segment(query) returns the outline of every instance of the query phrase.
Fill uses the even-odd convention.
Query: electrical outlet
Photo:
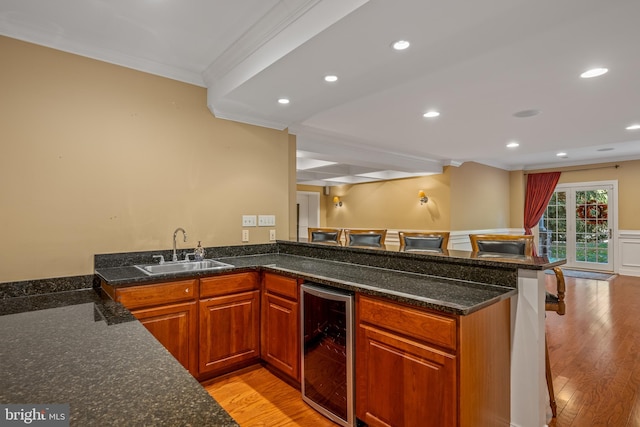
[[[269,237],[270,241],[275,241],[276,239],[276,231],[275,229],[271,229],[270,231],[269,229]]]
[[[257,222],[256,221],[256,215],[243,215],[242,218],[242,226],[245,227],[255,227]]]
[[[242,242],[249,242],[249,230],[244,230],[243,228],[242,233]]]

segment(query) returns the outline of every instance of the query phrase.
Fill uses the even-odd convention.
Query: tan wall
[[[520,228],[524,230],[524,207],[526,188],[526,176],[523,171],[512,171],[509,173],[510,183],[510,195],[509,199],[510,209],[510,215],[509,228]]]
[[[470,162],[458,167],[446,167],[443,174],[424,177],[333,187],[330,196],[323,196],[327,207],[327,226],[347,228],[376,228],[426,230],[454,230],[487,229],[512,227],[511,223],[515,222],[515,228],[522,225],[522,207],[512,206],[511,197],[519,197],[523,201],[523,190],[512,190],[513,185],[518,186],[522,184],[522,174],[513,176],[507,171]],[[426,205],[420,206],[417,194],[421,188],[430,199]],[[343,202],[343,206],[338,208],[333,207],[332,200],[335,195],[339,196]]]
[[[559,182],[560,184],[586,182],[618,180],[618,227],[622,230],[640,230],[640,189],[640,160],[633,160],[624,162],[606,163],[593,165],[554,169],[562,172]],[[536,171],[530,171],[531,173],[540,172],[545,172],[548,170],[540,170]],[[620,165],[616,169],[615,165]]]
[[[475,230],[500,228],[523,229],[524,204],[527,174],[546,171],[507,171],[475,163],[466,163],[457,168],[453,167],[445,168],[444,175],[337,187],[333,187],[330,196],[321,196],[321,225],[340,227],[375,227],[401,229]],[[640,230],[640,199],[637,195],[637,190],[640,186],[640,160],[615,163],[621,166],[617,169],[603,165],[582,166],[576,168],[589,170],[573,171],[569,168],[553,169],[562,171],[560,183],[619,180],[619,229]],[[417,209],[417,191],[422,188],[438,206],[430,205],[428,211]],[[331,202],[334,195],[340,196],[344,203],[343,208],[335,208]],[[300,191],[316,191],[322,193],[322,187],[297,186]],[[437,213],[441,218],[431,218],[432,212]],[[442,201],[450,199],[450,208]],[[448,216],[452,226],[445,226]]]
[[[468,162],[458,167],[450,167],[451,185],[451,230],[473,230],[506,228],[510,226],[511,211],[510,200],[510,175],[508,171],[487,166],[472,162]]]
[[[423,230],[450,230],[450,197],[449,174],[446,170],[443,174],[414,178],[332,187],[330,196],[323,196],[327,207],[327,217],[326,224],[330,227],[353,228],[377,228]],[[430,199],[427,204],[421,205],[418,199],[418,192],[422,189]],[[332,200],[337,194],[343,202],[343,206],[339,208],[334,207]]]
[[[296,149],[296,135],[288,135],[288,144],[289,142],[288,153],[289,176],[288,187],[289,191],[288,198],[289,202],[288,209],[288,230],[286,235],[277,236],[277,240],[296,240],[297,232],[296,226],[297,228],[296,218],[297,214],[296,201],[297,183],[296,168],[297,164]]]
[[[0,247],[0,282],[88,274],[93,273],[93,254],[170,248],[172,233],[176,227],[184,227],[190,236],[187,243],[180,242],[178,247],[194,247],[200,239],[205,246],[241,244],[241,214],[275,214],[277,236],[289,235],[290,195],[296,189],[291,184],[291,143],[288,133],[216,119],[206,108],[206,89],[6,38],[0,37],[3,64],[0,68],[0,117],[1,124],[0,187],[2,237],[3,243]],[[251,228],[251,243],[268,242],[268,227]]]

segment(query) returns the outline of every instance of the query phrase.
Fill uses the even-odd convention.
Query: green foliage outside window
[[[608,263],[609,248],[608,241],[609,230],[608,215],[608,192],[604,190],[576,191],[576,212],[568,214],[575,215],[576,261],[595,263]],[[551,260],[567,258],[567,207],[565,191],[555,191],[540,222],[540,245],[538,253],[547,256]]]

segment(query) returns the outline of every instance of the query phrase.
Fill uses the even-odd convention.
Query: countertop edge
[[[342,289],[390,299],[399,302],[456,315],[468,315],[494,303],[517,294],[517,289],[497,285],[446,278],[436,277],[440,279],[453,282],[475,288],[482,287],[500,292],[497,297],[492,297],[473,305],[462,305],[431,298],[385,289],[360,282],[341,280],[334,277],[313,275],[307,272],[280,267],[272,262],[259,262],[251,263],[252,259],[258,261],[259,255],[251,255],[237,257],[219,258],[219,260],[233,264],[239,260],[247,261],[249,265],[243,265],[228,269],[213,271],[190,272],[174,273],[165,275],[149,276],[132,267],[112,267],[105,269],[96,269],[96,275],[113,287],[143,285],[190,278],[209,277],[218,275],[248,271],[269,271]],[[388,269],[382,269],[393,274],[417,276],[427,281],[436,279],[431,275]],[[108,272],[125,271],[135,273],[135,277],[114,278]],[[284,256],[305,259],[313,262],[313,258],[296,255],[280,254],[265,254],[265,256],[274,257]],[[349,267],[361,269],[378,269],[381,268],[354,264]],[[329,260],[320,260],[324,262],[329,262],[344,266],[350,264]]]

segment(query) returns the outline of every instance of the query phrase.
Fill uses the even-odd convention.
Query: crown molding
[[[278,130],[282,130],[286,129],[288,124],[260,118],[253,116],[229,113],[215,109],[211,109],[210,106],[211,111],[216,118],[222,119],[253,125],[274,129]]]
[[[295,49],[369,1],[370,0],[281,0],[276,5],[237,40],[233,43],[203,71],[202,76],[208,91],[210,108],[235,89]]]

